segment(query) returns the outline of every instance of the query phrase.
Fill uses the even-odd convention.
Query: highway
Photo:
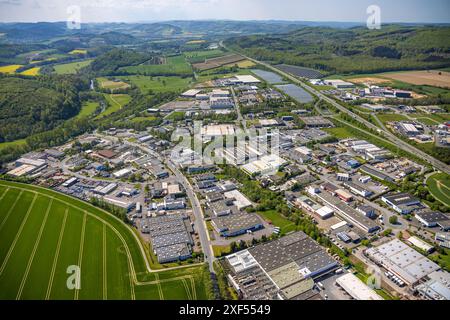
[[[238,52],[236,52],[252,62],[259,64],[283,76],[292,82],[299,85],[316,96],[332,105],[340,111],[349,115],[354,119],[371,129],[377,131],[381,130],[382,131],[381,135],[389,139],[391,143],[395,143],[399,148],[410,153],[418,156],[422,158],[435,168],[450,175],[450,166],[440,161],[402,140],[389,131],[383,130],[356,114],[352,112],[332,99],[306,84],[295,77],[269,64],[265,63],[244,55]],[[220,41],[221,46],[228,50],[233,51],[229,49]]]

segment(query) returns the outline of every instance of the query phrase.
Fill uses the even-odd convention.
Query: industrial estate
[[[5,28],[6,39],[0,40],[0,126],[1,180],[0,189],[0,299],[21,299],[282,300],[450,300],[450,92],[449,27],[391,27],[391,32],[418,34],[425,28],[427,32],[441,34],[442,49],[431,48],[430,65],[381,71],[339,72],[319,63],[313,65],[277,60],[250,47],[258,41],[270,51],[272,38],[265,44],[251,32],[231,38],[211,21],[207,35],[178,31],[187,25],[146,25],[150,29],[169,28],[153,39],[142,26],[101,32],[92,27],[92,35],[68,33],[48,46],[46,36],[18,39]],[[291,36],[303,27],[285,24],[281,38]],[[64,114],[50,115],[46,104],[58,104]],[[26,30],[27,25],[16,24],[9,28]],[[16,52],[7,58],[3,50]],[[69,104],[78,105],[75,114]]]

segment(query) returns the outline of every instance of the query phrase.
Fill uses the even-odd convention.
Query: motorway
[[[352,112],[332,99],[306,84],[295,77],[269,64],[257,60],[237,52],[240,55],[253,62],[261,65],[283,76],[293,82],[299,85],[321,99],[331,104],[340,111],[349,115],[354,119],[371,129],[379,132],[381,129],[358,115]],[[395,143],[400,148],[412,154],[419,156],[425,160],[435,168],[450,175],[450,166],[438,160],[424,152],[405,142],[390,132],[382,130],[381,135],[389,139],[391,143]],[[233,51],[229,49],[220,41],[221,46],[228,50]]]

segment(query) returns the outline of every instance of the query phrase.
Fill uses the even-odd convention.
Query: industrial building
[[[179,260],[185,260],[191,257],[192,253],[193,240],[191,235],[193,231],[188,217],[182,214],[175,214],[171,215],[168,215],[156,217],[152,217],[145,220],[142,225],[142,232],[149,234],[151,239],[152,248],[158,259],[158,263],[167,263]]]
[[[429,259],[407,245],[398,239],[395,239],[387,243],[373,248],[366,249],[365,254],[378,265],[383,267],[390,272],[402,280],[406,285],[413,285],[419,282],[419,281],[433,272],[438,270],[441,268]]]
[[[408,214],[417,209],[421,207],[421,204],[420,200],[406,193],[398,193],[394,194],[390,194],[382,196],[381,200],[397,212],[401,214]]]
[[[348,273],[336,279],[336,284],[340,287],[354,299],[357,300],[369,301],[370,300],[383,300],[376,292],[365,284],[358,278],[354,274]]]
[[[222,236],[226,238],[239,236],[247,233],[257,231],[263,229],[264,227],[262,220],[256,214],[252,213],[239,213],[218,217],[212,218],[211,223],[217,232]]]
[[[320,193],[315,195],[324,202],[328,206],[333,209],[335,213],[347,221],[364,231],[368,233],[372,233],[380,229],[380,226],[374,221],[361,214],[360,212],[346,204],[342,202],[338,199],[330,194],[326,192]]]
[[[231,272],[228,276],[231,283],[243,299],[261,300],[265,299],[276,300],[304,300],[319,299],[318,291],[314,289],[314,280],[335,270],[339,267],[338,263],[334,260],[314,241],[301,231],[282,238],[227,256],[226,261]]]
[[[440,212],[426,211],[424,212],[418,212],[415,214],[415,218],[421,223],[425,226],[431,228],[439,226],[443,231],[446,231],[450,229],[450,218],[445,214]]]

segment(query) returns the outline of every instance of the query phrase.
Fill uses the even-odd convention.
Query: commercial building
[[[233,204],[240,210],[242,210],[251,206],[252,206],[252,202],[244,195],[241,192],[237,190],[234,190],[226,192],[225,191],[224,196],[228,199],[233,200]]]
[[[439,212],[425,211],[427,212],[418,212],[415,214],[415,218],[421,223],[425,226],[431,228],[439,226],[439,227],[445,231],[446,231],[450,229],[450,219],[446,214]]]
[[[329,120],[325,118],[318,116],[313,116],[311,117],[302,117],[300,118],[305,124],[307,128],[330,128],[334,126],[332,122]]]
[[[387,243],[373,248],[367,249],[365,254],[378,265],[383,267],[390,272],[402,280],[406,285],[413,285],[417,283],[422,279],[433,272],[441,269],[438,265],[427,258],[398,239],[395,239]]]
[[[374,194],[373,193],[372,191],[365,188],[355,183],[351,182],[345,182],[344,185],[346,187],[353,193],[362,197],[367,198]]]
[[[315,195],[320,199],[328,206],[333,209],[336,214],[355,226],[368,233],[372,233],[380,229],[380,226],[374,221],[364,216],[357,210],[342,202],[338,199],[327,192],[323,192]]]
[[[262,156],[260,159],[244,165],[241,167],[243,171],[250,175],[264,175],[264,174],[277,172],[281,167],[288,163],[287,161],[276,155],[272,154],[270,155]]]
[[[152,248],[158,259],[158,263],[167,263],[191,258],[193,241],[191,234],[193,231],[187,216],[180,214],[175,214],[173,215],[169,215],[149,218],[144,221],[142,225],[143,232],[149,234],[151,238]]]
[[[397,193],[395,194],[390,194],[382,196],[381,200],[397,212],[403,214],[408,214],[417,209],[421,204],[420,200],[406,193]]]
[[[416,247],[423,251],[428,253],[432,253],[434,251],[434,247],[431,245],[422,240],[415,236],[411,236],[407,241]]]
[[[230,281],[240,294],[243,299],[261,300],[265,299],[276,300],[309,300],[318,298],[318,293],[314,288],[314,280],[333,271],[339,267],[338,263],[333,259],[314,241],[301,231],[267,243],[261,244],[237,254],[227,256],[226,261],[231,270],[229,277]]]
[[[131,174],[132,173],[132,169],[130,168],[126,168],[122,169],[113,173],[113,176],[118,179],[124,178]]]
[[[348,273],[336,279],[336,284],[349,294],[353,299],[366,301],[371,300],[383,300],[376,292],[365,284],[358,278],[354,274]]]
[[[356,85],[352,83],[348,82],[338,79],[334,80],[325,80],[326,85],[332,86],[336,88],[337,89],[351,89],[356,88]]]
[[[263,222],[261,220],[256,214],[250,213],[238,213],[220,217],[212,218],[211,223],[212,225],[220,235],[227,238],[230,237],[234,237],[251,232],[257,231],[264,228]]]

